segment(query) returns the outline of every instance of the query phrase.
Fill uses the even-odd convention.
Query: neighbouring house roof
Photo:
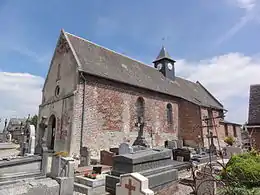
[[[221,123],[228,124],[242,127],[242,125],[238,123],[228,121],[224,120],[219,122]]]
[[[12,127],[13,126],[20,126],[22,122],[24,127],[26,124],[26,120],[28,119],[24,118],[11,118],[9,121],[8,125],[7,126],[7,130],[10,131],[8,130],[13,130]]]
[[[249,104],[248,121],[247,126],[254,125],[260,125],[260,84],[256,84],[258,85],[251,85],[250,87]]]
[[[167,78],[156,69],[143,63],[125,56],[103,47],[89,41],[66,32],[62,31],[67,39],[71,47],[78,62],[79,70],[80,71],[93,75],[138,87],[173,96],[181,98],[201,106],[210,107],[218,109],[223,109],[223,105],[198,82],[195,83],[176,76],[174,81]],[[165,49],[165,53],[160,53],[158,57],[165,56],[169,56]]]

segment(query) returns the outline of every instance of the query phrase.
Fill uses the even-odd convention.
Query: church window
[[[58,86],[56,86],[55,91],[55,96],[58,97],[60,93],[60,87]]]
[[[225,136],[228,136],[228,126],[225,122],[224,126],[225,130]]]
[[[237,137],[237,134],[235,125],[233,125],[233,133],[234,137]]]
[[[173,123],[173,117],[172,106],[169,102],[166,107],[167,113],[167,123],[168,125],[172,125]]]
[[[136,110],[137,118],[141,117],[139,118],[144,119],[145,105],[144,106],[145,103],[143,98],[141,97],[140,96],[137,100],[136,105]]]

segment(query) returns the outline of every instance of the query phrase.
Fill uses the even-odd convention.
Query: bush
[[[224,141],[226,143],[231,146],[234,144],[235,140],[233,137],[229,136],[225,138]]]
[[[222,171],[222,177],[232,186],[241,188],[242,187],[249,189],[260,186],[260,156],[255,150],[249,152],[237,155],[233,155],[227,164],[226,168]]]

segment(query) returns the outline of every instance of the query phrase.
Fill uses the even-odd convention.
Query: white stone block
[[[121,175],[120,180],[120,184],[119,182],[116,186],[116,195],[154,195],[154,193],[153,191],[149,189],[149,182],[147,178],[142,175],[138,173],[129,173],[127,174]]]

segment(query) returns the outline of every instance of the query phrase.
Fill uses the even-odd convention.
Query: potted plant
[[[55,156],[66,157],[70,156],[68,154],[68,152],[64,151],[59,151],[60,152],[57,152],[53,155]]]
[[[224,142],[230,146],[232,146],[234,144],[235,140],[232,136],[227,136],[224,140]]]

